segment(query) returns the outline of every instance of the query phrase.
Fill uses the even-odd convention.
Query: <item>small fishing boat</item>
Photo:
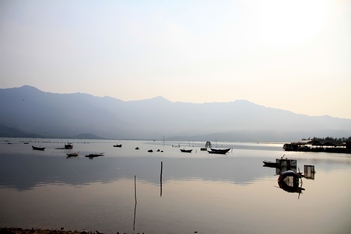
[[[66,154],[68,158],[69,157],[75,157],[79,155],[79,152],[73,152],[75,153],[70,153]]]
[[[151,153],[154,151],[151,149],[149,150],[147,151]]]
[[[122,144],[116,144],[114,145],[112,146],[114,147],[122,147]]]
[[[45,149],[45,147],[40,147],[32,146],[32,149],[35,150],[44,151]]]
[[[139,147],[136,147],[135,150],[139,150]]]
[[[222,149],[216,149],[210,148],[208,151],[208,153],[215,154],[225,154],[232,148]]]
[[[192,151],[192,149],[180,149],[181,152],[186,153],[191,153]]]
[[[279,167],[279,163],[277,162],[268,161],[264,160],[263,163],[265,167]]]

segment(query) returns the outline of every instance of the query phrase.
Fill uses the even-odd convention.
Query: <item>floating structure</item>
[[[122,146],[122,144],[116,144],[114,145],[113,146],[113,147],[117,147],[121,148]]]
[[[68,143],[64,145],[64,149],[73,149],[73,144],[72,143]]]
[[[273,167],[281,170],[282,171],[291,170],[296,171],[297,165],[297,160],[293,159],[283,158],[284,156],[284,154],[281,158],[277,158],[275,162],[269,161],[264,160],[263,163],[265,167]],[[279,172],[276,174],[280,174]]]
[[[310,141],[303,141],[301,142],[295,142],[287,143],[283,145],[283,149],[286,151],[294,151],[311,152],[315,152],[346,153],[351,153],[351,142],[346,142],[342,144],[335,144],[330,142]]]
[[[211,149],[212,147],[212,145],[210,141],[207,141],[205,145],[206,146],[199,149],[202,151],[207,151],[207,149]]]
[[[54,149],[73,149],[73,144],[71,143],[66,143],[68,144],[64,144],[64,147],[56,148]]]

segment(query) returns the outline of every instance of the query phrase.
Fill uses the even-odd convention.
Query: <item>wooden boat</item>
[[[150,153],[154,151],[151,149],[147,151],[150,152]]]
[[[44,151],[45,149],[45,147],[38,147],[32,146],[32,149],[35,150]]]
[[[79,155],[79,152],[73,152],[75,153],[70,153],[66,154],[68,158],[69,157],[75,157]]]
[[[284,158],[285,155],[284,154],[281,158],[277,158],[275,162],[266,160],[263,161],[264,166],[267,167],[284,168],[286,170],[291,170],[295,169],[296,171],[297,164],[297,160],[293,159]]]
[[[210,148],[208,151],[209,153],[214,154],[225,154],[232,148],[222,149],[216,149]]]
[[[191,153],[192,151],[192,149],[180,149],[181,152],[187,153]]]
[[[92,158],[95,157],[104,156],[104,154],[102,153],[92,153],[84,156],[87,157]]]
[[[122,147],[122,144],[116,144],[114,145],[112,146],[114,147]]]
[[[268,161],[264,160],[263,162],[264,166],[269,167],[279,167],[279,163],[277,162]]]

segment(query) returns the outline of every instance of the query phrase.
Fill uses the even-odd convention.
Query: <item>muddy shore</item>
[[[30,229],[20,228],[15,228],[13,227],[9,228],[5,227],[7,228],[0,228],[0,234],[103,234],[97,231],[93,232],[89,231],[73,231],[61,229],[62,230],[57,230],[51,229],[53,230],[45,229],[40,229],[34,228]]]

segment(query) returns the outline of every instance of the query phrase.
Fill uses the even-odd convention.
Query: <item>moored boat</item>
[[[269,167],[278,167],[279,165],[279,163],[277,162],[268,161],[264,160],[263,162],[264,166]]]
[[[192,151],[192,149],[180,149],[181,152],[187,153],[191,153]]]
[[[45,149],[45,147],[40,147],[32,146],[32,149],[35,150],[44,151]]]
[[[209,153],[214,154],[226,154],[231,148],[222,149],[218,149],[210,148],[208,151]]]
[[[122,147],[122,144],[116,144],[114,145],[112,146],[114,147]]]

